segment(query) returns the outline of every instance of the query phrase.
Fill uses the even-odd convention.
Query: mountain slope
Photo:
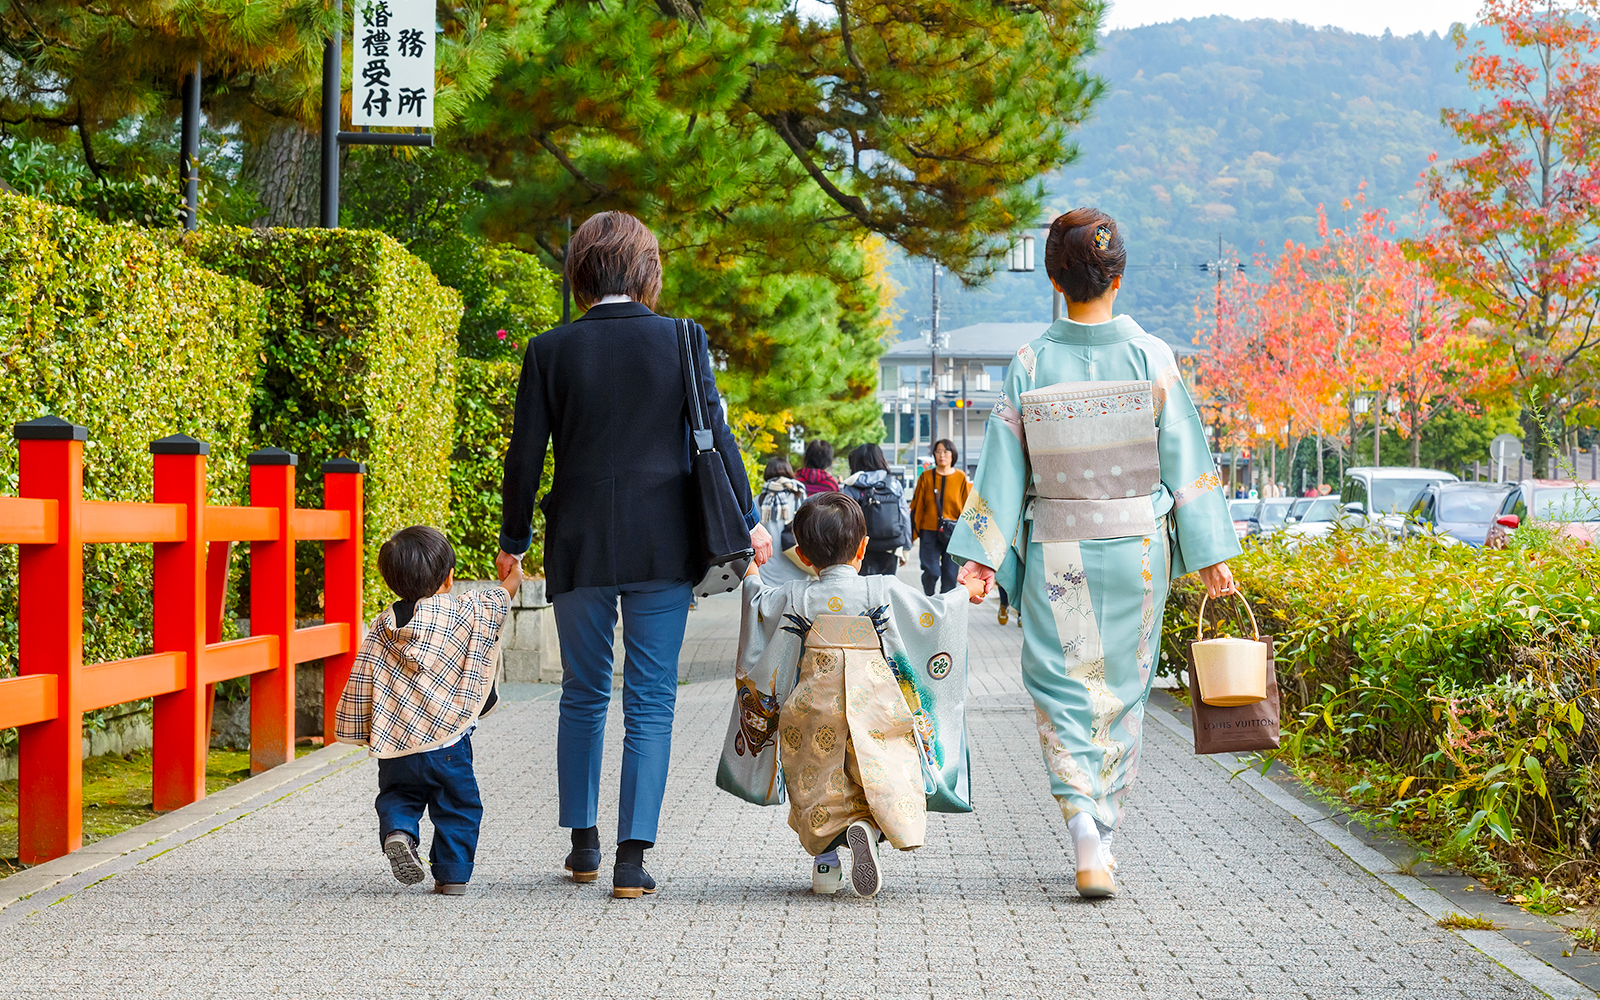
[[[1117,217],[1128,245],[1130,266],[1117,307],[1171,342],[1189,342],[1195,333],[1195,301],[1213,286],[1197,264],[1216,258],[1219,235],[1227,257],[1275,256],[1286,239],[1314,240],[1316,207],[1324,203],[1333,221],[1344,216],[1339,206],[1365,181],[1367,202],[1403,217],[1414,203],[1417,179],[1433,152],[1451,156],[1456,145],[1438,121],[1441,107],[1466,105],[1470,99],[1452,40],[1436,35],[1374,37],[1280,21],[1211,17],[1110,32],[1092,63],[1107,84],[1107,93],[1078,137],[1079,159],[1046,181],[1049,218],[1076,205],[1096,205]],[[960,291],[954,281],[942,280],[941,327],[948,329],[980,321],[1047,321],[1051,314],[1040,233],[1036,274],[997,274],[985,289]],[[906,289],[898,299],[903,339],[928,327],[930,264],[900,260],[893,276]]]

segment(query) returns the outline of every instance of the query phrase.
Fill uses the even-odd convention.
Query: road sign
[[[1490,453],[1491,459],[1498,463],[1511,463],[1523,454],[1523,442],[1513,434],[1503,433],[1493,438],[1490,444]]]
[[[354,71],[352,78],[352,122],[357,125],[433,127],[434,107],[436,10],[434,0],[357,0],[353,39]]]

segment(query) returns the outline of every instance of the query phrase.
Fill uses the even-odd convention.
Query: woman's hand
[[[1228,594],[1237,593],[1237,586],[1230,568],[1226,562],[1221,562],[1198,570],[1198,575],[1206,588],[1208,599],[1215,599]]]
[[[753,561],[756,566],[764,565],[773,555],[773,544],[771,536],[763,526],[758,524],[751,532],[750,536],[752,548],[754,552]]]
[[[972,593],[973,603],[980,603],[983,598],[987,596],[994,584],[995,572],[993,568],[974,562],[967,562],[958,574],[958,584],[966,586],[969,580],[982,585],[981,593]],[[970,593],[973,588],[968,587]]]

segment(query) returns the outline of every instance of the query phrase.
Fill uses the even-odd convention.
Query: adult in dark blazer
[[[554,486],[539,503],[546,516],[544,571],[558,629],[564,670],[557,747],[560,826],[571,828],[573,848],[565,863],[576,883],[595,880],[599,871],[598,795],[605,722],[612,689],[614,630],[620,603],[625,647],[623,704],[625,725],[613,895],[633,898],[656,889],[643,864],[643,851],[654,845],[667,775],[681,649],[694,582],[705,570],[695,554],[699,514],[691,487],[687,400],[674,321],[651,312],[662,286],[657,239],[639,220],[620,212],[605,212],[587,219],[571,237],[564,269],[583,317],[532,339],[525,353],[503,479],[503,515],[497,566],[503,579],[531,545],[531,517],[548,446],[554,448]],[[691,326],[715,439],[745,515],[758,564],[771,556],[771,542],[753,505],[742,457],[723,417],[703,329]]]

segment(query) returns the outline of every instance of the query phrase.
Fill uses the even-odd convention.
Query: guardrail
[[[296,455],[270,447],[249,455],[249,507],[207,505],[207,443],[180,434],[153,442],[153,495],[151,503],[98,502],[82,499],[82,462],[86,429],[49,415],[14,426],[19,452],[19,497],[0,497],[0,544],[19,545],[19,676],[0,680],[0,727],[19,729],[19,853],[21,862],[34,865],[82,847],[82,713],[146,697],[153,698],[153,806],[158,811],[171,810],[204,797],[212,686],[222,680],[250,676],[251,770],[257,773],[293,759],[295,668],[301,662],[324,659],[324,739],[333,741],[334,712],[362,634],[363,465],[345,458],[325,462],[325,509],[295,508]],[[148,655],[86,666],[83,660],[83,545],[144,542],[154,545],[153,651]],[[325,542],[324,625],[295,628],[295,543]],[[250,542],[250,637],[220,642],[231,546]]]

